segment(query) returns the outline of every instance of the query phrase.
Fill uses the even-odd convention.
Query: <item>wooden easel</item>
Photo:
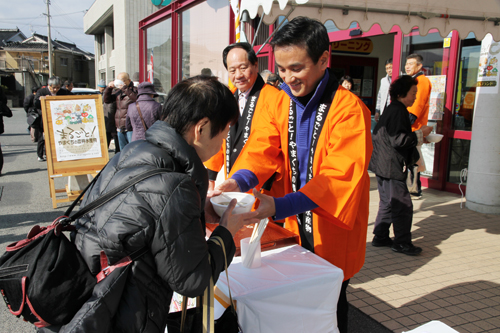
[[[47,166],[50,194],[53,204],[53,208],[57,208],[58,203],[73,201],[81,191],[71,191],[68,187],[55,189],[55,178],[92,174],[94,177],[107,163],[109,159],[101,95],[94,95],[47,96],[41,98],[42,111],[47,161]],[[80,149],[82,140],[86,140],[85,147],[95,147],[96,144],[100,146],[100,156],[90,156]],[[68,105],[74,104],[74,108],[67,108],[62,117],[60,107],[52,111],[51,102],[68,101]],[[71,154],[71,161],[61,157],[63,149],[64,145],[77,152]],[[61,134],[61,130],[54,127],[54,120],[58,127],[67,125],[68,133]],[[94,104],[91,101],[95,102],[95,109],[90,109],[86,113],[81,107]],[[64,198],[56,198],[56,193],[67,193]],[[75,127],[78,127],[79,138],[76,138]],[[95,129],[98,129],[99,135],[95,136]],[[58,160],[58,152],[59,148],[59,157],[63,160]]]

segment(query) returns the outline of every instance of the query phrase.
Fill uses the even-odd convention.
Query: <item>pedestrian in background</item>
[[[148,82],[141,82],[138,87],[138,97],[136,103],[130,104],[128,108],[126,119],[126,125],[127,131],[132,131],[132,141],[141,140],[145,140],[145,133],[156,121],[160,119],[161,109],[161,105],[153,99],[159,95],[155,91],[153,83]]]
[[[380,84],[375,111],[374,119],[377,123],[380,117],[386,108],[390,103],[389,88],[391,84],[392,80],[392,68],[393,70],[392,57],[385,62],[385,68],[387,75],[381,79]]]
[[[134,82],[129,77],[129,73],[123,72],[118,74],[117,79],[109,84],[104,91],[103,96],[105,103],[109,103],[116,102],[115,125],[116,125],[119,144],[121,151],[132,139],[132,132],[126,130],[126,118],[128,107],[131,104],[136,102],[137,98],[137,87],[134,86]],[[117,87],[117,90],[113,89]]]
[[[103,112],[104,116],[106,133],[107,144],[108,150],[110,146],[111,140],[114,140],[115,154],[121,151],[120,150],[115,121],[116,107],[116,101],[109,103],[105,103],[103,97]],[[105,80],[100,80],[97,86],[102,96],[106,86]],[[118,90],[115,88],[114,94]]]
[[[433,128],[425,125],[412,133],[412,127],[408,112],[408,108],[414,104],[416,98],[418,81],[410,76],[405,75],[397,79],[390,87],[389,91],[392,102],[383,113],[373,131],[373,152],[370,164],[370,168],[376,175],[380,200],[378,213],[375,221],[374,236],[371,244],[376,247],[391,247],[393,251],[409,255],[417,255],[421,253],[422,249],[413,245],[411,238],[411,232],[413,212],[413,205],[406,181],[408,172],[420,157],[416,146],[424,143],[424,137],[430,133]],[[389,236],[391,223],[394,231],[394,242]]]
[[[12,117],[12,112],[8,106],[7,105],[7,99],[4,93],[3,94],[3,90],[0,86],[0,135],[4,133],[4,126],[3,117]],[[1,142],[0,145],[0,177],[2,171],[4,162],[2,149],[1,148]]]
[[[37,143],[37,151],[38,161],[42,162],[46,160],[44,155],[45,149],[44,131],[43,127],[42,116],[42,108],[40,98],[46,96],[55,96],[72,95],[72,93],[65,89],[61,89],[61,80],[58,76],[54,76],[48,79],[46,87],[39,89],[35,97],[34,104],[35,102],[35,108],[38,114],[38,116],[31,126],[35,128],[35,139]]]
[[[72,81],[70,80],[66,80],[61,88],[66,90],[70,92],[71,92],[74,86]]]

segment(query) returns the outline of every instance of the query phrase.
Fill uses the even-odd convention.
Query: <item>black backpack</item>
[[[140,174],[88,204],[70,217],[68,216],[86,191],[96,182],[99,173],[67,210],[64,216],[58,218],[48,227],[34,226],[28,234],[27,238],[7,246],[6,252],[0,257],[0,291],[10,312],[18,317],[22,316],[26,320],[38,327],[45,327],[53,325],[62,325],[68,323],[82,306],[91,296],[98,279],[91,273],[76,247],[62,232],[76,229],[69,223],[106,203],[131,186],[142,180],[154,175],[168,171],[164,169],[154,169]]]

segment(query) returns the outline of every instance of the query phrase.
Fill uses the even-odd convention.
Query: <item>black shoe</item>
[[[375,247],[391,247],[393,244],[393,242],[391,238],[389,237],[385,238],[381,238],[375,235],[373,239],[371,244]]]
[[[391,248],[394,252],[402,253],[408,255],[414,256],[418,255],[422,252],[422,248],[418,247],[416,247],[412,244],[393,244]]]

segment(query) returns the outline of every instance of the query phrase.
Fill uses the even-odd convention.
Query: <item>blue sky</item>
[[[50,0],[51,30],[51,38],[74,43],[81,49],[94,53],[94,37],[89,35],[85,35],[83,31],[83,18],[85,11],[89,9],[95,0]],[[34,32],[45,35],[47,35],[47,21],[46,16],[42,14],[46,12],[46,0],[2,0],[0,15],[0,29],[14,29],[17,27],[28,37]]]

